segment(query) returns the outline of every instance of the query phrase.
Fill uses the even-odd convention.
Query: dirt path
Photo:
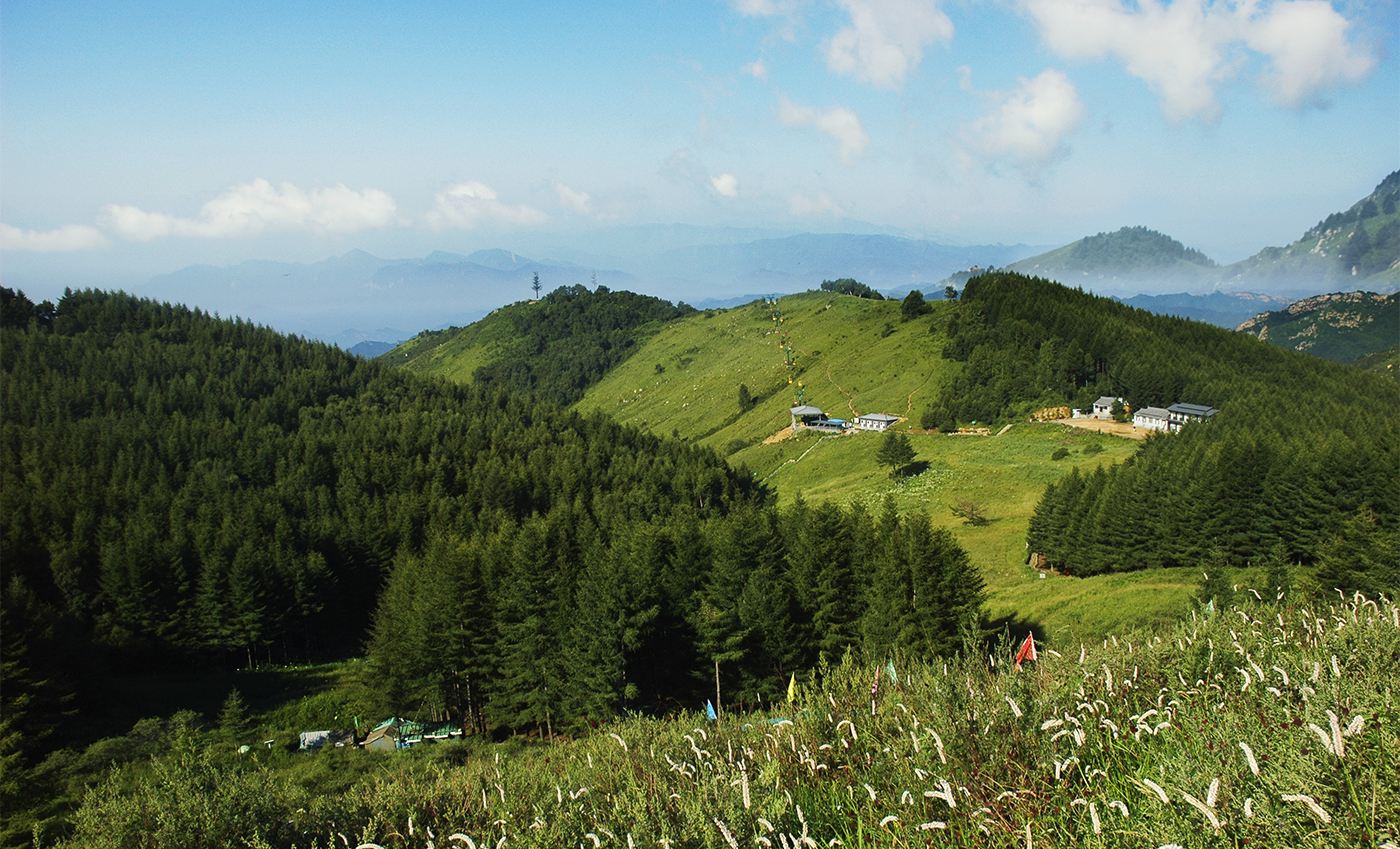
[[[790,426],[786,426],[763,440],[763,444],[768,445],[775,444],[790,438],[795,435],[794,429]]]
[[[1145,440],[1152,431],[1145,429],[1138,429],[1130,423],[1123,423],[1105,420],[1086,418],[1074,419],[1054,419],[1054,423],[1070,427],[1094,431],[1124,438],[1136,440]]]
[[[836,388],[838,392],[842,395],[846,402],[852,418],[856,417],[859,414],[853,404],[851,395],[832,378],[830,363],[825,366],[825,376],[829,383]]]

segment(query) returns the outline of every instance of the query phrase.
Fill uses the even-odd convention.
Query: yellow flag
[[[797,687],[795,677],[795,673],[793,673],[790,678],[790,682],[787,691],[787,701],[790,705],[795,702]]]

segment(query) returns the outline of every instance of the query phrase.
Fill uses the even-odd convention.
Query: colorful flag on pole
[[[717,721],[717,714],[712,701],[707,699],[705,707],[707,719],[710,721]]]
[[[1015,659],[1015,669],[1019,671],[1023,662],[1028,661],[1037,661],[1038,659],[1033,637],[1033,632],[1029,632],[1016,654]]]
[[[795,701],[797,693],[797,688],[794,671],[791,675],[789,684],[787,690],[787,700],[788,704],[793,704]]]

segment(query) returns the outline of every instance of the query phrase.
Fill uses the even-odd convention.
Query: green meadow
[[[897,302],[867,300],[824,292],[810,292],[778,299],[779,322],[775,320],[773,307],[761,301],[724,311],[710,311],[667,324],[640,346],[637,352],[589,389],[577,408],[586,411],[598,411],[660,434],[677,434],[729,452],[732,446],[756,444],[786,426],[798,386],[790,383],[783,339],[795,355],[795,374],[808,402],[835,417],[852,419],[857,413],[882,412],[915,418],[955,364],[941,358],[942,335],[929,331],[944,305],[936,302],[933,315],[902,323]],[[741,414],[737,394],[742,383],[758,401],[753,408]]]

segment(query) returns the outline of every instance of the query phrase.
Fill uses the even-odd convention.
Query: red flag
[[[1037,661],[1038,659],[1033,637],[1033,632],[1030,632],[1021,645],[1015,657],[1015,669],[1019,672],[1023,661]]]

